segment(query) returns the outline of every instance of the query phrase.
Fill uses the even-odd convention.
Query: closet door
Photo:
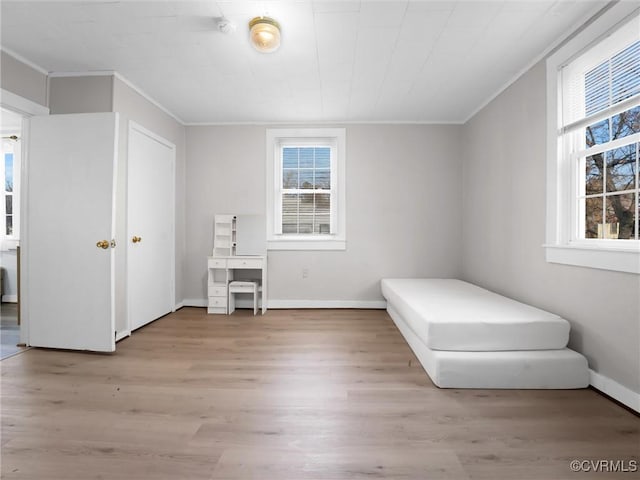
[[[128,139],[128,192],[127,205],[128,217],[127,280],[129,328],[134,330],[172,311],[174,304],[174,277],[175,265],[174,244],[175,240],[174,225],[175,146],[167,141],[138,125],[130,121]]]
[[[115,238],[115,171],[117,163],[117,136],[118,116],[114,113],[56,115],[30,118],[26,132],[27,148],[23,173],[24,213],[21,251],[23,276],[22,309],[29,344],[33,346],[109,352],[115,350],[114,245],[111,241]]]

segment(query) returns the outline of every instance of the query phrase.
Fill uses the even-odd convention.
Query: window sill
[[[287,239],[271,239],[267,241],[267,249],[270,250],[346,250],[346,241],[343,239],[333,239],[311,238],[306,239],[294,238]]]
[[[1,240],[0,241],[0,251],[4,251],[17,250],[17,248],[19,244],[19,240],[15,239],[3,239]]]
[[[584,245],[543,245],[546,251],[546,261],[550,263],[555,263],[578,266],[637,274],[640,274],[640,249],[633,246],[631,248],[594,246]]]

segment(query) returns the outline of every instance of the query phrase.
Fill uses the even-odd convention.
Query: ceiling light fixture
[[[253,18],[249,23],[250,33],[250,40],[255,49],[262,53],[270,53],[276,51],[280,45],[280,26],[277,21],[269,17],[262,16]]]

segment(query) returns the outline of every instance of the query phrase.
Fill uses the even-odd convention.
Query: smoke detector
[[[226,34],[230,34],[236,32],[236,24],[232,22],[223,16],[216,19],[217,28],[221,33]]]

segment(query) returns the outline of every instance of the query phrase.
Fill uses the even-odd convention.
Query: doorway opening
[[[0,199],[0,359],[6,358],[22,351],[25,347],[17,346],[20,342],[19,274],[20,256],[20,189],[22,124],[23,116],[5,109],[0,109],[0,191],[3,195]]]

